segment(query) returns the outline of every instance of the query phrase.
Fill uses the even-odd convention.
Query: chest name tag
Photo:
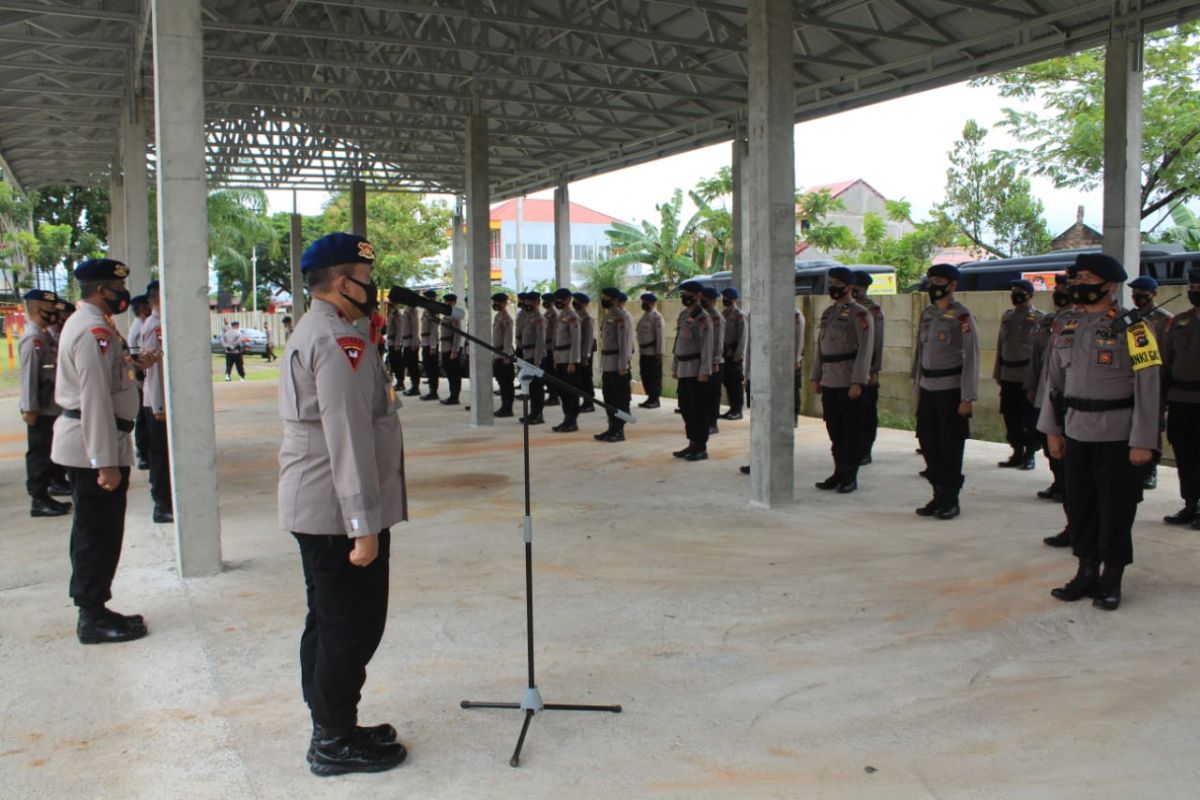
[[[1157,343],[1149,327],[1142,322],[1129,328],[1126,333],[1128,348],[1134,370],[1139,371],[1145,368],[1163,363]]]

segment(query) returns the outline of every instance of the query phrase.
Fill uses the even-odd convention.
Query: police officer
[[[420,324],[420,319],[417,307],[412,305],[403,306],[400,321],[400,361],[402,372],[406,373],[411,384],[408,390],[403,391],[404,396],[420,396],[420,390]],[[398,382],[403,386],[403,375],[397,375]]]
[[[659,408],[662,385],[663,361],[665,353],[665,326],[663,316],[657,309],[658,298],[654,293],[646,292],[639,297],[643,313],[637,324],[636,337],[639,356],[639,374],[647,399],[638,405],[642,408]]]
[[[857,473],[862,461],[865,439],[865,409],[863,391],[869,380],[873,357],[874,337],[873,321],[870,312],[853,300],[851,288],[855,283],[854,272],[845,267],[834,267],[828,273],[829,295],[834,302],[822,312],[817,337],[817,353],[811,377],[813,391],[822,397],[823,416],[831,442],[835,470],[828,478],[815,484],[816,488],[845,494],[857,490]]]
[[[579,318],[582,360],[580,369],[575,374],[578,388],[584,393],[580,403],[579,413],[595,412],[594,400],[593,359],[597,349],[595,331],[595,323],[590,314],[590,296],[582,292],[577,292],[572,295],[572,306]]]
[[[491,296],[492,308],[494,312],[492,331],[492,346],[503,352],[506,356],[493,358],[493,372],[499,387],[501,399],[501,408],[494,412],[495,417],[507,418],[514,415],[512,409],[515,395],[514,388],[515,371],[512,357],[515,353],[514,344],[514,321],[507,309],[509,298],[505,292],[497,292]]]
[[[439,401],[444,405],[458,405],[462,379],[463,339],[461,335],[462,324],[465,314],[457,305],[457,294],[448,293],[441,299],[444,304],[451,306],[451,312],[441,324],[438,338],[443,370],[446,376],[449,390],[448,398]]]
[[[422,360],[428,389],[427,394],[420,396],[420,400],[425,401],[439,400],[438,390],[441,367],[439,348],[441,332],[440,318],[434,311],[426,309],[422,314],[420,332],[420,338],[422,349]],[[425,298],[432,300],[437,299],[437,292],[432,289],[427,289],[422,293]]]
[[[603,398],[606,405],[629,412],[631,399],[631,362],[633,349],[634,327],[631,315],[624,308],[626,295],[614,287],[606,287],[601,292],[601,305],[603,309],[600,332],[600,348]],[[605,431],[594,436],[597,441],[614,442],[624,441],[624,423],[611,409],[606,409],[609,424]]]
[[[719,416],[724,358],[723,349],[725,334],[725,319],[716,306],[721,294],[713,287],[707,286],[701,290],[700,305],[709,316],[713,327],[712,368],[709,381],[705,385],[709,431],[710,436],[719,433],[718,420]]]
[[[292,533],[299,545],[309,610],[300,644],[301,678],[304,698],[310,709],[314,729],[307,757],[312,772],[322,776],[361,771],[374,772],[398,766],[407,754],[391,725],[359,727],[357,708],[368,664],[383,636],[387,615],[390,527],[407,519],[402,433],[394,398],[379,360],[353,322],[374,312],[379,292],[370,277],[375,251],[364,237],[336,232],[317,240],[304,251],[300,267],[313,300],[308,312],[297,325],[287,347],[279,383],[279,407],[283,424],[278,495],[281,528]]]
[[[389,307],[386,325],[387,364],[392,376],[396,391],[403,390],[404,368],[402,345],[403,307],[398,303],[391,303]]]
[[[131,318],[128,334],[128,345],[135,362],[135,376],[139,394],[139,412],[135,422],[134,441],[136,462],[139,470],[150,468],[146,435],[148,424],[142,401],[143,386],[145,377],[144,371],[137,363],[140,350],[140,330],[151,313],[148,298],[143,294],[132,297],[130,303]]]
[[[55,378],[57,366],[57,343],[49,329],[57,322],[59,297],[52,291],[34,289],[23,294],[27,324],[18,346],[20,365],[20,387],[19,410],[27,426],[26,487],[31,499],[31,517],[50,517],[66,515],[71,509],[71,504],[53,499],[53,495],[70,495],[70,487],[55,480],[55,469],[51,459],[51,449],[55,422],[62,409],[55,403]]]
[[[541,365],[544,371],[549,374],[555,374],[555,339],[557,335],[559,308],[555,293],[545,293],[540,296],[543,306],[546,331],[545,360]],[[545,405],[556,406],[561,403],[558,389],[552,384],[545,384],[546,396]]]
[[[1144,320],[1150,324],[1157,340],[1161,345],[1166,335],[1168,324],[1172,315],[1164,309],[1155,307],[1159,283],[1151,276],[1140,276],[1129,283],[1133,304]],[[1155,460],[1143,476],[1143,486],[1147,489],[1154,489],[1157,485],[1157,469],[1158,459],[1161,455],[1161,433],[1165,430],[1166,424],[1165,416],[1160,414],[1160,434],[1158,447],[1155,448]]]
[[[1043,401],[1038,428],[1047,434],[1052,455],[1066,458],[1066,503],[1072,550],[1080,562],[1075,577],[1051,592],[1055,598],[1071,602],[1091,595],[1094,606],[1112,611],[1119,607],[1123,570],[1133,559],[1131,529],[1143,493],[1141,474],[1151,462],[1157,442],[1162,361],[1152,327],[1140,321],[1121,331],[1116,323],[1121,314],[1114,298],[1127,274],[1117,259],[1096,252],[1076,256],[1076,278],[1069,291],[1080,313],[1053,338],[1047,360],[1044,392],[1061,392],[1067,408],[1064,426],[1060,425],[1052,409]]]
[[[241,337],[240,324],[238,320],[233,320],[228,329],[221,335],[226,359],[225,376],[225,382],[231,381],[231,373],[235,366],[241,381],[245,381],[245,373],[243,355],[244,348]]]
[[[1044,314],[1032,306],[1034,287],[1029,280],[1017,279],[1009,282],[1012,307],[1002,315],[997,340],[993,378],[1000,387],[1000,410],[1005,424],[1007,440],[1013,451],[1009,459],[999,462],[998,466],[1030,470],[1034,469],[1037,443],[1036,420],[1033,403],[1028,399],[1026,388],[1033,362],[1033,353],[1040,324]]]
[[[738,307],[739,293],[736,288],[729,287],[721,290],[723,308],[720,314],[724,317],[725,329],[722,352],[723,362],[721,382],[725,390],[730,410],[718,416],[723,419],[738,420],[743,419],[745,373],[743,368],[746,344],[747,322],[746,314]]]
[[[1174,450],[1184,507],[1177,513],[1163,517],[1166,524],[1179,525],[1189,524],[1200,531],[1200,387],[1200,268],[1191,268],[1186,276],[1189,282],[1187,296],[1192,308],[1173,317],[1168,324],[1163,343],[1164,366],[1167,408],[1167,436]]]
[[[1035,408],[1035,420],[1040,418],[1042,403],[1049,402],[1060,426],[1064,423],[1066,409],[1060,393],[1052,396],[1042,390],[1046,359],[1049,353],[1050,342],[1055,334],[1075,313],[1068,294],[1070,277],[1060,274],[1055,276],[1055,284],[1052,296],[1056,311],[1044,315],[1039,325],[1031,358],[1032,362],[1025,386],[1028,400]],[[1064,503],[1065,482],[1062,459],[1050,456],[1047,435],[1039,431],[1042,447],[1053,476],[1052,484],[1047,489],[1036,492],[1039,498],[1053,501],[1060,504]],[[1065,527],[1057,534],[1043,538],[1043,543],[1053,547],[1070,547],[1069,530]]]
[[[133,459],[131,436],[137,411],[137,395],[132,357],[112,318],[128,309],[130,294],[125,286],[129,270],[123,263],[109,259],[95,259],[83,262],[73,271],[80,285],[81,299],[76,313],[65,323],[59,342],[55,400],[64,410],[55,422],[51,456],[54,462],[67,468],[74,506],[70,545],[71,564],[70,595],[79,610],[77,637],[82,644],[122,642],[143,638],[148,632],[141,615],[126,616],[106,608],[121,552],[130,469]]]
[[[553,351],[554,373],[559,380],[573,386],[580,385],[576,375],[583,361],[582,340],[579,317],[571,304],[573,297],[570,289],[560,288],[555,293],[556,326]],[[567,391],[562,394],[561,399],[564,416],[563,422],[551,429],[557,432],[573,432],[578,430],[577,419],[580,409],[580,398],[576,393]]]
[[[521,355],[523,360],[535,366],[541,366],[546,360],[546,319],[541,312],[539,305],[541,298],[537,292],[527,292],[523,295],[525,314],[522,319],[521,346]],[[527,390],[529,395],[528,418],[522,417],[519,421],[532,425],[544,423],[543,412],[545,400],[545,381],[540,378],[533,378],[529,381]]]
[[[959,493],[964,480],[962,469],[964,445],[969,435],[969,420],[978,391],[979,346],[975,320],[971,312],[954,298],[959,276],[957,268],[947,264],[934,264],[927,272],[927,292],[931,303],[921,315],[912,375],[918,393],[917,434],[926,464],[925,476],[933,488],[933,498],[916,513],[946,521],[960,515]]]
[[[873,323],[873,345],[869,379],[862,392],[864,416],[864,433],[862,466],[872,463],[872,453],[878,426],[879,377],[881,372],[885,332],[885,322],[882,307],[869,296],[869,287],[874,283],[870,273],[864,270],[855,270],[854,275],[855,281],[851,288],[854,301],[865,308],[870,313]]]
[[[159,280],[153,280],[147,285],[146,292],[152,311],[140,330],[139,354],[138,361],[146,372],[142,396],[142,414],[147,420],[147,444],[149,459],[149,480],[153,506],[152,518],[155,523],[173,523],[173,501],[171,488],[165,402],[165,379],[162,359],[163,355]]]
[[[714,332],[711,318],[698,302],[704,287],[696,281],[688,281],[678,286],[683,309],[678,317],[673,354],[672,377],[677,380],[678,403],[683,417],[688,446],[673,453],[674,457],[692,461],[706,460],[709,431],[708,383],[712,374]]]

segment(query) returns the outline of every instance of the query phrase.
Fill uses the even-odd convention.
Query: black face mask
[[[1070,305],[1070,299],[1067,291],[1060,291],[1056,289],[1053,293],[1053,301],[1055,306],[1059,308],[1063,308]]]
[[[579,303],[572,303],[572,308],[577,312],[578,312],[582,311],[583,307],[583,305]]]
[[[691,294],[681,294],[680,296],[682,304],[686,307],[687,306],[691,306],[695,301],[695,295]]]
[[[1026,302],[1030,298],[1026,294],[1018,292],[1014,292],[1010,295],[1013,306],[1018,306]]]
[[[52,311],[44,311],[41,313],[42,323],[43,327],[49,327],[57,324],[60,320],[60,316],[58,312]]]
[[[614,301],[607,299],[602,299],[601,304],[602,308],[609,309],[614,305]]]
[[[641,307],[644,311],[648,311],[651,310],[652,306],[651,304],[647,302],[642,302]]]
[[[1196,307],[1200,307],[1200,291],[1194,290],[1189,290],[1187,294],[1188,299],[1192,306]]]
[[[828,294],[834,301],[839,300],[845,297],[847,291],[846,287],[840,287],[830,286],[828,290]]]
[[[115,314],[123,313],[128,309],[131,297],[130,292],[126,289],[113,289],[105,287],[102,291],[101,295],[110,313]],[[104,293],[112,293],[112,298],[110,298]]]
[[[498,303],[493,303],[492,306],[493,311],[499,312],[502,308],[502,305]]]
[[[852,298],[857,301],[861,301],[865,296],[865,290],[861,288],[853,288],[851,294],[852,292]]]
[[[366,297],[366,301],[358,301],[343,292],[341,294],[343,298],[349,302],[362,313],[364,317],[370,316],[378,307],[378,288],[373,281],[362,282],[348,276],[346,276],[348,280],[355,284],[365,292]]]
[[[1141,293],[1132,293],[1132,300],[1135,306],[1140,307],[1151,304],[1153,299],[1149,294]]]
[[[729,298],[724,298],[722,301],[723,306],[728,307],[733,306],[733,300]]]
[[[935,302],[948,296],[950,292],[949,287],[930,284],[927,289],[927,293],[931,301]]]
[[[559,310],[564,310],[566,305],[565,301],[559,300],[554,301],[554,307]]]
[[[1093,305],[1101,302],[1108,293],[1103,284],[1088,284],[1078,283],[1068,287],[1068,294],[1073,304],[1080,305]]]

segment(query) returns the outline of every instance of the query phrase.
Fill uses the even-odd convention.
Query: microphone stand
[[[519,368],[518,379],[521,387],[522,407],[524,498],[524,513],[523,522],[526,610],[527,684],[520,702],[482,702],[463,700],[459,706],[464,709],[505,709],[523,711],[524,719],[509,765],[514,768],[520,766],[520,757],[530,725],[535,715],[544,711],[577,711],[621,713],[621,705],[600,705],[544,703],[535,677],[533,576],[532,557],[533,527],[531,505],[529,399],[531,382],[537,378],[551,383],[561,392],[573,392],[582,398],[585,394],[576,387],[551,375],[547,375],[541,368],[520,358],[508,354],[475,336],[455,328],[456,334],[502,358],[511,358]],[[595,404],[611,411],[626,423],[633,424],[637,421],[630,413],[597,400]],[[448,327],[454,327],[444,318],[439,317],[439,323]]]

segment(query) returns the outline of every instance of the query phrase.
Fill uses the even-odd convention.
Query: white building
[[[492,270],[501,272],[501,286],[519,291],[530,289],[539,281],[555,282],[554,247],[554,216],[552,199],[511,199],[492,208],[490,214],[492,234]],[[571,266],[602,261],[610,256],[609,240],[605,233],[618,219],[575,203],[570,203]]]
[[[846,226],[860,241],[863,234],[864,220],[867,213],[873,213],[883,219],[887,227],[887,238],[898,239],[915,229],[910,222],[897,222],[887,219],[886,197],[863,179],[856,179],[834,183],[807,187],[800,194],[806,194],[827,189],[833,199],[840,200],[845,208],[827,214],[823,223]],[[795,252],[805,258],[830,258],[836,255],[824,252],[801,241]],[[805,223],[797,220],[796,236],[803,239]]]

